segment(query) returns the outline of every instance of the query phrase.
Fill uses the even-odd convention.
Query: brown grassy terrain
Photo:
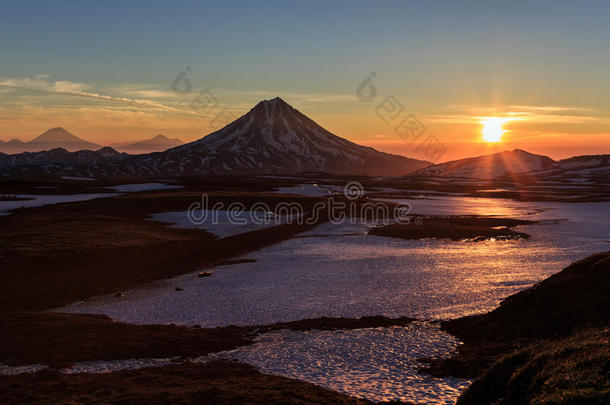
[[[105,316],[64,314],[44,312],[13,312],[17,310],[40,310],[59,306],[94,295],[123,290],[143,283],[184,273],[216,264],[229,265],[235,262],[235,257],[286,239],[314,225],[284,225],[222,239],[203,231],[172,228],[146,218],[156,212],[185,210],[205,192],[211,196],[210,204],[221,202],[226,205],[236,201],[249,205],[262,200],[271,206],[284,201],[298,201],[306,208],[321,199],[259,194],[248,190],[256,186],[258,192],[266,187],[259,184],[236,181],[232,184],[225,182],[193,182],[181,190],[145,192],[83,202],[68,203],[17,211],[0,219],[0,340],[0,363],[12,365],[42,363],[57,368],[79,361],[175,356],[194,357],[250,343],[254,328],[225,327],[208,329],[158,325],[133,325],[116,322]],[[179,366],[97,375],[66,376],[51,369],[34,374],[0,378],[0,403],[151,403],[358,403],[362,401],[306,383],[258,373],[253,367],[230,363],[215,363],[211,365],[184,364]],[[51,191],[58,194],[104,191],[97,185],[66,184],[59,182]],[[323,320],[302,328],[318,326],[364,327],[368,322]],[[32,192],[32,183],[11,182],[10,186],[17,192]],[[376,324],[384,320],[372,319],[369,323]],[[282,327],[270,324],[266,330]],[[232,191],[237,186],[243,191]]]
[[[312,319],[307,319],[290,322],[279,323],[257,327],[259,333],[264,333],[272,330],[283,329],[300,330],[298,331],[311,330],[327,330],[372,328],[396,326],[405,326],[417,319],[406,317],[390,318],[383,316],[365,316],[360,318],[334,318],[324,317]]]
[[[259,193],[276,185],[273,180],[195,178],[181,181],[185,189],[138,193],[91,201],[20,210],[0,220],[0,363],[19,364],[43,363],[58,367],[77,361],[142,357],[195,356],[248,344],[253,334],[285,327],[296,329],[332,329],[404,325],[412,320],[369,317],[360,319],[324,318],[263,326],[257,329],[232,327],[208,329],[156,325],[138,326],[114,322],[103,316],[26,312],[61,306],[94,295],[119,291],[141,284],[220,264],[229,265],[239,256],[289,238],[312,225],[285,225],[221,239],[203,231],[172,228],[147,219],[151,213],[184,210],[204,192],[210,194],[210,203],[242,201],[246,206],[262,200],[271,206],[284,201],[297,201],[307,207],[322,199]],[[445,322],[442,327],[465,342],[453,359],[431,364],[430,373],[482,378],[461,398],[462,403],[520,403],[524,400],[543,403],[605,403],[608,377],[607,312],[610,302],[607,254],[580,261],[533,288],[511,297],[492,313]],[[51,370],[29,375],[0,378],[0,403],[322,403],[355,403],[355,399],[306,383],[260,374],[250,367],[226,362],[203,365],[188,364],[99,375],[66,376]],[[440,237],[460,240],[484,237],[527,237],[509,228],[530,222],[498,218],[462,217],[429,218],[420,225],[392,226],[378,229],[387,236],[413,238]],[[99,187],[116,183],[110,180],[85,185],[56,181],[54,193],[108,191]],[[12,193],[32,192],[32,182],[8,182]]]
[[[27,311],[58,307],[95,295],[116,292],[148,282],[171,277],[214,265],[272,244],[280,242],[310,228],[316,224],[288,224],[221,239],[201,230],[175,228],[148,219],[152,213],[171,211],[184,211],[195,202],[200,202],[203,191],[208,195],[210,206],[219,203],[226,207],[237,201],[247,206],[264,201],[271,208],[283,202],[299,203],[306,211],[324,198],[279,195],[253,191],[258,187],[271,190],[273,183],[246,181],[197,183],[196,179],[191,179],[184,189],[143,192],[100,199],[19,210],[8,216],[0,217],[0,311]],[[518,234],[508,229],[490,229],[506,223],[509,227],[526,222],[496,219],[426,218],[421,225],[378,228],[374,233],[398,237],[421,237],[461,235]],[[67,187],[73,192],[89,192],[99,190],[100,185],[82,185],[80,190],[71,185],[55,185],[60,190]],[[246,191],[233,190],[242,186]],[[317,223],[325,221],[323,214]]]
[[[81,361],[112,360],[136,358],[161,358],[178,356],[189,357],[196,357],[214,352],[228,350],[251,343],[252,328],[230,327],[205,329],[166,325],[135,325],[114,321],[105,315],[67,314],[47,312],[0,312],[0,323],[2,330],[0,337],[0,363],[13,365],[43,364],[58,368]]]
[[[435,361],[427,371],[435,375],[451,375],[469,378],[480,377],[463,395],[458,404],[496,403],[501,404],[538,403],[551,404],[572,404],[607,403],[610,398],[610,353],[608,345],[610,318],[610,252],[593,255],[570,265],[560,272],[528,289],[506,298],[497,309],[488,313],[442,322],[442,329],[460,338],[465,343],[458,347],[457,354],[450,359]]]
[[[172,404],[363,404],[370,403],[308,383],[291,379],[261,374],[252,366],[230,362],[214,362],[205,364],[185,364],[167,367],[154,367],[138,370],[99,374],[64,375],[53,371],[46,371],[3,378],[0,388],[0,402],[7,404],[141,404],[151,405]]]
[[[529,238],[528,234],[512,230],[514,226],[533,224],[534,222],[525,220],[472,216],[429,216],[417,218],[422,222],[411,221],[407,224],[395,223],[371,229],[370,234],[382,236],[387,236],[405,239],[412,239],[435,238],[439,239],[480,241],[492,238],[501,239]]]
[[[13,365],[44,364],[52,368],[35,373],[0,378],[0,403],[20,404],[25,403],[48,404],[55,403],[78,404],[101,403],[193,404],[208,403],[220,404],[263,403],[306,404],[313,403],[368,403],[303,382],[259,373],[251,366],[229,362],[217,362],[209,364],[194,364],[187,362],[179,365],[103,374],[63,375],[56,370],[80,361],[128,359],[132,358],[195,357],[250,344],[255,334],[285,328],[300,330],[323,329],[349,329],[398,325],[404,326],[414,320],[410,318],[393,319],[377,316],[356,319],[340,318],[320,318],[255,327],[235,327],[203,328],[162,325],[137,325],[115,322],[106,316],[67,314],[43,312],[0,313],[0,324],[4,327],[0,339],[0,363]]]
[[[119,291],[144,283],[193,271],[281,241],[310,228],[313,224],[287,224],[222,239],[218,239],[205,231],[173,228],[161,223],[148,220],[149,215],[156,212],[186,210],[192,203],[200,200],[202,193],[185,191],[140,193],[83,202],[68,203],[22,210],[0,218],[0,310],[36,310],[57,307],[95,295]],[[297,201],[307,208],[320,199],[279,196],[210,192],[210,204],[221,203],[227,205],[238,200],[247,206],[263,200],[272,207],[283,201]]]
[[[0,337],[0,364],[17,365],[43,364],[55,367],[61,367],[81,361],[114,360],[137,358],[197,357],[210,353],[227,350],[252,343],[254,335],[280,329],[305,330],[320,330],[351,329],[396,326],[405,326],[415,319],[406,317],[392,318],[373,316],[358,318],[325,318],[310,319],[267,325],[244,327],[233,326],[212,328],[205,328],[164,325],[139,325],[117,322],[104,315],[68,314],[49,312],[0,312],[0,323],[2,330]]]
[[[458,403],[462,405],[489,403],[501,405],[516,405],[526,403],[541,405],[571,404],[594,405],[602,405],[610,403],[610,331],[606,328],[593,328],[580,331],[567,338],[552,340],[544,340],[527,345],[524,348],[504,356],[479,378],[464,392]]]

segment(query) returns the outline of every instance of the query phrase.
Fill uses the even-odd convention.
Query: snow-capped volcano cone
[[[180,146],[161,153],[145,157],[142,163],[154,171],[165,174],[169,170],[178,174],[195,174],[199,173],[222,174],[291,174],[308,171],[318,171],[339,174],[351,174],[392,176],[403,175],[431,164],[432,163],[380,152],[374,149],[356,144],[329,132],[278,97],[273,99],[261,101],[247,113],[218,131],[212,133],[197,141]]]

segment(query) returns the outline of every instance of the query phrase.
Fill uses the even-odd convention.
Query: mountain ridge
[[[154,136],[154,137],[137,141],[132,141],[116,143],[116,142],[109,145],[111,147],[122,152],[130,152],[139,154],[144,153],[160,152],[184,144],[184,142],[177,138],[170,138],[161,134]]]
[[[568,179],[575,176],[575,182],[601,181],[610,176],[610,155],[584,155],[556,161],[547,156],[535,154],[520,149],[461,159],[436,164],[378,151],[371,147],[360,145],[331,133],[277,96],[256,104],[248,112],[222,128],[192,142],[181,144],[159,152],[155,151],[136,155],[118,151],[110,147],[71,152],[63,148],[55,148],[42,152],[28,152],[12,155],[0,153],[0,165],[4,176],[36,174],[78,176],[85,172],[87,176],[124,176],[226,175],[291,174],[313,172],[346,175],[432,177],[517,180],[523,178]],[[56,133],[69,140],[78,138],[58,126],[35,138],[43,142]],[[158,135],[147,140],[135,142],[178,140]]]
[[[73,134],[61,127],[56,127],[48,130],[27,142],[14,138],[6,142],[0,141],[0,149],[6,149],[22,152],[36,152],[58,148],[62,148],[71,151],[100,149],[102,145],[87,141]]]
[[[121,175],[124,170],[118,168],[123,163],[131,165],[137,164],[137,159],[148,158],[160,155],[164,152],[156,152],[143,155],[133,155],[115,150],[111,147],[103,147],[95,151],[89,150],[70,152],[62,148],[55,148],[50,150],[37,152],[25,152],[17,154],[5,154],[0,152],[0,174],[9,175],[24,172],[23,166],[28,166],[31,174],[34,167],[44,168],[45,165],[70,164],[70,168],[60,167],[58,174],[67,175],[79,174],[72,171],[76,169],[71,165],[80,165],[79,170],[85,170],[89,173],[94,172],[99,172],[103,175]],[[610,178],[610,155],[582,155],[556,161],[557,165],[547,170],[519,173],[524,176],[537,176],[541,179],[552,180],[559,180],[569,178],[576,182],[594,179],[599,176],[598,182],[603,182],[606,178]],[[438,166],[490,156],[489,154],[476,157],[456,160],[429,166],[430,169]],[[436,177],[424,173],[428,167],[408,175],[407,177],[415,176],[422,177]],[[107,165],[107,167],[97,168],[87,167],[87,164],[98,164]],[[51,174],[40,170],[34,170],[35,174]],[[583,179],[583,173],[589,175],[590,179]],[[531,155],[540,156],[521,150],[517,149],[518,152],[524,152]],[[313,171],[310,173],[324,173],[326,172]],[[299,173],[308,173],[306,170]],[[4,174],[2,169],[6,169]]]
[[[29,141],[23,141],[17,138],[13,138],[8,141],[4,141],[0,140],[0,153],[13,154],[29,152],[29,153],[47,151],[60,148],[73,152],[84,150],[89,150],[94,151],[106,146],[88,141],[73,134],[61,127],[56,127],[48,130]],[[177,138],[170,138],[159,134],[153,137],[141,140],[123,142],[106,145],[121,152],[144,153],[149,153],[157,151],[161,151],[185,143]]]
[[[103,147],[97,150],[82,150],[71,152],[63,148],[55,148],[38,152],[26,152],[11,155],[0,153],[0,169],[5,168],[30,166],[61,165],[105,165],[110,163],[117,162],[130,156],[125,153],[121,153],[109,147]]]
[[[558,163],[547,156],[534,154],[521,149],[515,149],[495,153],[445,162],[424,168],[411,173],[410,176],[425,176],[448,177],[466,178],[489,179],[522,175],[559,167]]]
[[[275,174],[296,174],[304,172],[327,172],[333,174],[350,175],[400,176],[433,163],[378,151],[370,147],[359,145],[331,133],[279,98],[261,101],[248,112],[224,127],[198,140],[159,152],[137,155],[120,154],[109,157],[93,156],[90,163],[81,157],[90,155],[84,152],[72,158],[65,156],[65,151],[55,151],[37,157],[29,154],[20,157],[8,155],[0,156],[5,163],[4,175],[48,175],[101,177],[110,176],[242,175]],[[51,163],[49,159],[56,155],[58,162]]]

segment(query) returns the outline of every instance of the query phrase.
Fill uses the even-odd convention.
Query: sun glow
[[[500,142],[505,131],[502,126],[507,120],[502,118],[490,117],[491,118],[486,118],[481,121],[482,127],[482,137],[485,142],[493,143]]]

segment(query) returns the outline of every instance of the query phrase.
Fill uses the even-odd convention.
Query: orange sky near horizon
[[[386,152],[437,162],[476,156],[517,148],[559,159],[576,155],[610,153],[610,117],[602,110],[574,106],[524,105],[442,104],[432,105],[428,103],[410,111],[399,97],[392,98],[376,96],[374,100],[363,102],[356,92],[346,94],[279,94],[284,100],[331,132],[354,142]],[[252,92],[218,91],[210,93],[218,102],[217,106],[204,114],[192,106],[200,95],[197,91],[179,95],[170,88],[140,85],[143,89],[128,85],[106,89],[94,88],[87,84],[65,81],[53,81],[44,76],[0,81],[0,100],[4,101],[0,107],[0,139],[6,141],[15,138],[28,141],[50,128],[60,126],[86,140],[104,145],[113,143],[146,139],[161,134],[187,142],[197,140],[244,114],[260,100],[273,98],[277,95],[269,92]],[[406,143],[395,129],[411,113],[422,127],[423,134],[417,142]],[[482,124],[490,117],[501,119],[503,132],[501,142],[489,143],[482,139]],[[433,135],[446,151],[441,155],[431,156],[417,146],[427,135]]]
[[[372,2],[268,2],[216,2],[188,1],[178,7],[160,2],[91,2],[58,1],[5,2],[0,27],[0,140],[29,140],[58,125],[86,140],[100,144],[141,140],[161,134],[189,142],[204,136],[246,112],[260,101],[279,96],[332,133],[357,143],[419,159],[434,160],[413,142],[405,143],[395,128],[411,113],[425,130],[421,136],[436,139],[446,152],[437,159],[444,161],[517,148],[559,159],[576,155],[610,153],[610,44],[609,3],[600,1],[585,5],[573,2],[457,2],[446,0],[431,2],[384,1],[382,5]],[[481,142],[483,122],[493,117],[504,123],[501,143]],[[216,107],[201,114],[192,107],[203,90],[208,90]],[[211,119],[228,111],[227,118],[211,126]]]

